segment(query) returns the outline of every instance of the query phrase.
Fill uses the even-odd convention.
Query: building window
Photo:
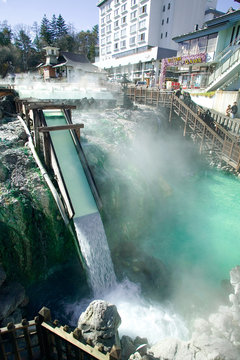
[[[163,7],[163,12],[165,12],[165,4]]]
[[[107,53],[111,53],[111,46],[107,46],[106,51]]]
[[[122,30],[121,31],[121,37],[127,36],[126,35],[126,28]]]
[[[129,41],[130,46],[131,45],[135,44],[135,36],[133,37],[131,37]]]
[[[139,41],[145,41],[145,33],[141,33],[139,36]]]
[[[117,9],[114,11],[114,15],[115,17],[119,15],[119,9]]]
[[[137,11],[136,10],[132,12],[130,16],[131,21],[132,20],[135,19],[137,15]]]
[[[142,29],[146,27],[146,19],[139,22],[139,29]]]
[[[131,0],[131,6],[132,6],[136,5],[137,1],[138,0]]]
[[[111,42],[111,35],[109,35],[108,37],[107,35],[106,42],[109,43]]]
[[[115,0],[114,3],[116,5],[118,5],[120,2],[120,0]]]
[[[101,24],[104,24],[105,22],[105,18],[104,16],[101,20]]]
[[[168,17],[166,23],[168,24],[169,23],[169,19]]]
[[[147,11],[147,5],[143,5],[145,6],[142,6],[140,10],[140,14],[145,14]]]
[[[122,16],[121,22],[122,24],[126,24],[126,16],[124,16],[123,18]]]
[[[110,15],[109,13],[106,17],[106,20],[107,22],[111,20]]]
[[[111,32],[111,24],[106,27],[106,32]]]
[[[105,28],[102,28],[101,30],[101,34],[102,36],[105,35]]]
[[[161,33],[161,40],[163,37],[163,33]]]
[[[164,18],[162,21],[162,25],[164,25]]]
[[[168,9],[170,9],[170,3],[168,3]]]
[[[101,55],[105,55],[105,49],[103,49],[105,48],[101,49]]]
[[[118,43],[115,43],[114,46],[114,50],[118,50]]]
[[[121,41],[120,46],[121,48],[126,47],[126,40],[122,40],[124,41]]]
[[[101,41],[101,45],[105,45],[105,38],[102,38]]]
[[[167,37],[167,31],[165,34],[165,37]]]
[[[136,32],[136,24],[135,24],[131,26],[130,27],[130,33],[132,33]]]
[[[115,32],[114,36],[114,40],[115,40],[119,39],[119,32]]]
[[[121,10],[122,12],[126,11],[126,6],[127,4],[126,3],[122,5]]]
[[[114,26],[116,29],[119,25],[119,21],[118,20],[114,22]]]

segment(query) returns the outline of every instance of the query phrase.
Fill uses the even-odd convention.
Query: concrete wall
[[[225,114],[227,106],[229,105],[233,105],[233,104],[236,100],[239,111],[238,109],[238,117],[240,117],[240,93],[237,91],[217,91],[213,97],[211,98],[203,96],[192,96],[192,100],[199,105],[209,109],[211,110],[212,109],[223,114]]]

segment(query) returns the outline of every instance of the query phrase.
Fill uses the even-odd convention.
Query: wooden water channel
[[[134,102],[146,105],[160,106],[169,108],[169,122],[173,121],[173,115],[177,114],[177,119],[183,121],[184,125],[183,132],[183,136],[190,135],[194,142],[198,144],[200,153],[205,153],[210,154],[212,158],[217,158],[219,162],[223,162],[232,168],[239,172],[240,168],[240,148],[239,125],[229,119],[227,124],[225,117],[221,117],[215,113],[213,116],[212,122],[206,121],[203,116],[204,112],[200,107],[194,106],[180,99],[171,92],[163,92],[157,89],[146,88],[128,87],[127,94],[130,98]],[[231,131],[227,130],[223,125],[228,125]]]
[[[44,307],[34,319],[30,321],[24,320],[19,324],[10,323],[5,327],[0,329],[0,360],[53,360],[57,359],[62,360],[119,360],[121,356],[120,348],[114,345],[109,353],[103,350],[103,346],[96,347],[89,341],[83,339],[81,330],[77,328],[73,330],[68,325],[61,326],[57,320],[51,322],[51,314],[49,309]]]

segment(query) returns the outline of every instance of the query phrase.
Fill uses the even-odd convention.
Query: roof
[[[99,0],[98,5],[97,3],[97,7],[98,7],[104,4],[107,0]]]
[[[71,66],[77,69],[81,70],[85,72],[95,73],[100,72],[97,66],[93,65],[87,58],[84,54],[78,54],[67,52],[61,52],[59,57],[58,59],[59,63],[52,67],[54,67],[54,68],[62,66]]]
[[[216,18],[210,20],[205,23],[206,24],[204,28],[185,34],[174,37],[173,39],[175,42],[179,42],[187,40],[192,39],[211,34],[218,32],[222,30],[231,26],[231,24],[240,20],[240,10],[235,10],[222,15]]]

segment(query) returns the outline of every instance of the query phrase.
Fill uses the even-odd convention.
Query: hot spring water
[[[120,333],[132,336],[147,336],[150,342],[154,342],[166,336],[185,338],[189,335],[184,322],[176,313],[176,307],[184,314],[189,311],[194,315],[200,315],[202,310],[210,312],[210,303],[221,291],[221,281],[228,278],[229,270],[239,263],[240,247],[238,239],[240,226],[237,218],[240,208],[237,198],[240,188],[239,180],[222,172],[208,169],[195,154],[194,145],[186,142],[176,135],[157,133],[159,126],[158,114],[150,110],[142,113],[137,111],[135,113],[116,111],[100,112],[73,112],[74,122],[83,122],[85,126],[82,136],[83,147],[91,166],[104,203],[104,224],[115,265],[118,269],[124,261],[120,254],[129,252],[137,265],[138,258],[134,259],[139,250],[162,262],[168,267],[172,285],[170,298],[175,308],[166,301],[161,305],[150,300],[151,292],[143,297],[139,286],[125,278],[101,296],[116,305],[122,319]],[[74,310],[72,321],[76,323],[77,318],[87,302],[86,298],[83,302],[68,305],[68,310]],[[141,281],[141,267],[139,269],[139,281]],[[151,268],[151,261],[144,266]],[[159,274],[155,273],[156,278],[162,278]],[[199,311],[196,306],[202,307]]]

